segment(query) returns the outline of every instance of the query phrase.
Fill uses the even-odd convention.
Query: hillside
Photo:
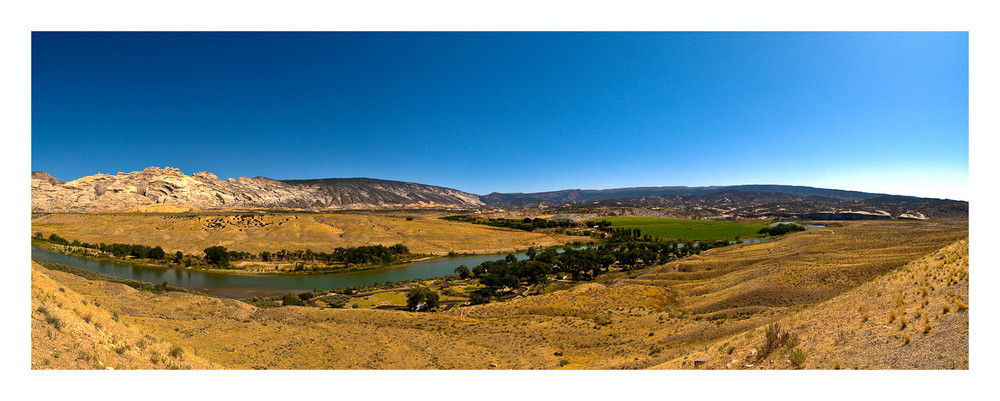
[[[833,199],[851,201],[862,200],[883,195],[864,192],[826,189],[803,186],[775,185],[737,185],[735,186],[714,186],[694,187],[678,186],[618,188],[599,190],[588,190],[576,189],[531,193],[493,193],[480,197],[485,202],[492,205],[520,205],[543,202],[561,203],[602,201],[614,199],[624,199],[671,196],[695,197],[709,195],[722,192],[744,192],[785,194],[801,196],[819,196]]]
[[[815,188],[772,185],[768,186],[746,186],[681,188],[634,188],[594,191],[563,191],[533,194],[492,194],[481,197],[484,201],[496,207],[536,208],[547,213],[576,214],[595,216],[636,215],[694,219],[802,219],[835,220],[963,218],[968,218],[968,203],[963,201],[876,194]]]
[[[97,174],[66,182],[54,178],[44,172],[32,172],[32,212],[125,210],[151,205],[163,204],[184,206],[195,209],[281,209],[310,210],[473,207],[484,205],[475,195],[448,188],[420,184],[363,178],[280,181],[261,177],[220,180],[214,173],[202,172],[187,176],[178,169],[149,167],[141,171],[113,175]]]
[[[780,347],[764,359],[758,357],[766,328],[761,328],[742,334],[719,339],[705,345],[703,349],[688,353],[656,366],[656,368],[679,369],[696,367],[694,361],[701,360],[704,369],[786,369],[795,367],[789,355],[796,348],[806,356],[800,367],[810,369],[969,369],[969,343],[968,282],[969,266],[968,243],[966,238],[832,299],[776,321],[779,328],[797,338],[797,346]]]
[[[93,297],[87,297],[67,288],[52,278],[60,278],[59,272],[51,272],[32,261],[31,273],[31,369],[207,369],[218,367],[193,354],[192,348],[185,349],[163,341],[122,321],[117,313],[102,306],[101,301]],[[96,286],[110,291],[110,296],[120,292],[135,292],[132,288],[110,283],[94,282]]]
[[[789,368],[788,350],[778,348],[764,361],[732,364],[730,359],[747,360],[762,342],[766,325],[776,321],[799,337],[795,347],[805,350],[804,368],[903,368],[966,368],[968,356],[968,305],[967,246],[968,226],[966,221],[847,221],[843,226],[797,233],[775,241],[715,249],[635,275],[501,303],[455,308],[439,314],[365,309],[324,309],[293,306],[261,310],[238,301],[180,293],[157,294],[126,290],[124,286],[87,280],[66,273],[35,269],[67,289],[119,315],[124,324],[196,353],[219,368],[318,369],[541,369],[746,368]],[[921,350],[912,356],[904,355],[911,349]],[[902,293],[902,302],[897,304],[895,293]],[[925,317],[931,329],[924,333]],[[900,329],[900,317],[908,324]],[[884,357],[871,355],[892,351]]]
[[[223,245],[232,250],[255,253],[267,251],[311,249],[318,252],[332,252],[335,248],[380,244],[388,246],[401,243],[416,253],[446,254],[450,252],[467,253],[498,253],[535,246],[551,246],[582,239],[550,232],[531,232],[441,220],[433,213],[410,213],[405,215],[293,213],[192,213],[177,214],[129,213],[69,213],[37,214],[31,219],[32,233],[55,234],[68,239],[96,243],[134,243],[162,247],[169,252],[200,253],[209,246]]]

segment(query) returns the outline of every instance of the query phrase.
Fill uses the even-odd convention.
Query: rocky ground
[[[258,209],[325,210],[383,208],[476,207],[484,205],[477,196],[453,189],[421,184],[362,178],[317,180],[280,181],[262,177],[230,179],[222,180],[210,172],[199,172],[189,176],[174,168],[149,167],[141,171],[111,175],[101,173],[64,182],[42,171],[32,172],[32,212],[128,210],[153,205],[166,204],[195,209]]]

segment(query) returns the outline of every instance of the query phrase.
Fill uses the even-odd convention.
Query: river
[[[191,269],[140,267],[100,262],[57,253],[33,247],[30,256],[35,260],[60,264],[109,275],[158,284],[165,281],[173,286],[190,289],[222,297],[235,298],[282,295],[291,292],[309,291],[314,288],[331,289],[437,277],[453,274],[456,267],[463,265],[471,268],[485,261],[502,260],[505,255],[486,255],[462,256],[431,259],[389,268],[325,275],[293,276],[258,276],[211,273]],[[527,258],[524,253],[515,254],[519,260]]]

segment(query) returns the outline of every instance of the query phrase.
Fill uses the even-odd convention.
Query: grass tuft
[[[806,353],[800,348],[794,348],[789,355],[789,359],[793,367],[797,369],[802,367],[807,357]]]
[[[169,355],[173,358],[177,359],[181,359],[183,354],[183,349],[177,345],[173,345],[169,351]]]

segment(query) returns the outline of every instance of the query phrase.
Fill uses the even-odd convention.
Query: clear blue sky
[[[32,132],[31,167],[67,181],[99,172],[137,171],[149,166],[175,166],[188,174],[209,170],[222,178],[259,175],[277,179],[368,177],[441,185],[475,193],[677,185],[790,184],[968,200],[968,35],[964,33],[296,33],[161,33],[37,32],[32,34]]]

